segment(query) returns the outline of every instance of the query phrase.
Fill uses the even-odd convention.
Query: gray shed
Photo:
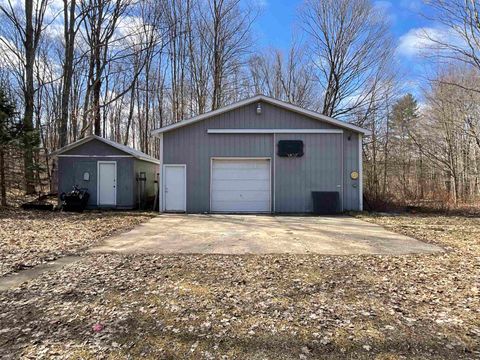
[[[98,136],[91,135],[56,151],[52,155],[58,158],[58,194],[70,191],[75,184],[81,188],[87,188],[90,194],[88,205],[89,208],[105,207],[109,208],[130,209],[139,207],[140,203],[151,201],[156,195],[157,179],[159,171],[159,160],[132,148]]]
[[[258,95],[223,108],[155,130],[152,134],[160,138],[161,185],[160,198],[161,211],[172,212],[205,213],[309,213],[313,211],[312,191],[334,193],[339,199],[338,211],[362,210],[362,136],[371,134],[368,130],[262,95]]]

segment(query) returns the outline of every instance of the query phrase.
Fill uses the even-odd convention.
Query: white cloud
[[[18,8],[22,8],[20,7],[24,6],[24,1],[20,0],[0,0],[0,6],[3,6],[9,9],[10,8],[10,4],[14,9]]]
[[[445,35],[449,36],[448,35],[447,31],[435,28],[425,27],[421,28],[415,28],[410,30],[399,39],[399,45],[397,48],[397,53],[404,56],[411,57],[417,56],[427,49],[433,46],[435,42],[433,41],[436,39],[442,39]]]
[[[391,23],[395,23],[397,20],[397,16],[394,8],[392,2],[384,0],[379,0],[374,2],[374,7],[378,12],[382,18],[386,18]]]
[[[267,8],[269,4],[268,1],[269,0],[252,0],[252,5],[257,8],[262,9],[263,9]]]
[[[23,54],[12,41],[0,35],[0,68],[5,68],[11,70],[21,68],[23,58]]]
[[[401,0],[400,2],[400,6],[403,8],[405,8],[411,11],[417,12],[421,10],[423,6],[422,2],[419,0]]]
[[[451,44],[461,48],[467,48],[467,45],[462,37],[452,29],[441,27],[423,27],[412,29],[399,38],[399,44],[397,48],[397,54],[407,57],[413,57],[423,55],[427,52],[438,51],[448,52],[452,51],[449,44]]]
[[[50,24],[44,29],[43,36],[45,36],[54,39],[58,39],[63,42],[64,30],[64,25],[59,21],[57,21]]]
[[[62,12],[64,8],[64,5],[63,0],[50,0],[46,8],[45,17],[46,20],[51,20],[55,18],[57,18],[62,15]]]
[[[390,1],[384,0],[379,0],[374,2],[374,7],[382,10],[391,10],[393,6],[393,5]]]
[[[421,114],[425,114],[428,113],[429,109],[429,108],[426,102],[424,101],[418,101],[417,103],[418,109]]]

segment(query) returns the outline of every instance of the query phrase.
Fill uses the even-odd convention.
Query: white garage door
[[[270,195],[270,160],[262,159],[215,159],[212,161],[211,204],[211,212],[271,212]]]

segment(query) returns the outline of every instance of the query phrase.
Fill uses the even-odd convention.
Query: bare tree
[[[11,0],[8,0],[6,5],[0,5],[0,13],[4,15],[10,25],[14,30],[14,34],[3,32],[0,40],[7,49],[15,56],[18,63],[22,64],[22,68],[20,76],[22,81],[22,91],[24,100],[23,123],[25,132],[24,139],[24,159],[26,192],[30,194],[35,192],[33,149],[38,141],[38,136],[35,131],[33,122],[35,101],[35,76],[34,72],[35,64],[38,48],[45,25],[44,19],[48,3],[48,0],[41,0],[37,1],[29,0],[25,0],[24,5],[23,12],[19,11],[19,8],[14,6]]]
[[[436,31],[428,30],[424,31],[422,35],[426,41],[427,47],[436,51],[432,56],[438,59],[442,59],[448,62],[455,61],[461,61],[480,70],[480,0],[436,0],[427,3],[431,11],[425,16],[439,24],[443,25],[444,31]]]
[[[83,133],[93,122],[93,131],[95,135],[101,136],[101,93],[103,77],[105,69],[109,61],[109,51],[112,39],[114,35],[121,17],[127,9],[129,4],[129,0],[89,0],[82,3],[82,10],[85,14],[85,28],[83,33],[89,48],[89,59],[88,84],[84,106],[84,124]],[[92,120],[91,124],[87,125],[87,119],[89,116]]]
[[[293,43],[286,57],[280,50],[273,50],[264,54],[252,56],[250,60],[249,65],[251,76],[252,86],[256,94],[262,93],[281,100],[307,108],[315,108],[315,91],[311,64],[308,62],[303,48]]]
[[[192,97],[192,109],[194,113],[201,114],[207,111],[207,106],[209,99],[210,82],[209,77],[211,67],[208,42],[204,40],[208,30],[208,26],[199,15],[200,8],[197,8],[197,11],[192,14],[188,28],[188,46],[190,62],[190,80],[193,92]],[[202,7],[201,2],[197,6]],[[200,36],[199,34],[204,34]]]
[[[240,0],[205,0],[206,4],[199,8],[199,15],[203,24],[204,33],[200,33],[200,37],[205,44],[209,51],[209,61],[211,65],[212,97],[212,103],[211,108],[214,110],[224,105],[225,101],[224,87],[228,77],[234,74],[239,66],[242,66],[244,62],[243,56],[247,53],[250,46],[250,30],[254,17],[252,10],[247,8],[242,10]]]
[[[62,74],[62,88],[61,111],[61,115],[59,123],[59,147],[63,147],[67,144],[68,138],[68,127],[69,111],[72,83],[74,68],[74,57],[75,41],[80,25],[83,20],[83,12],[78,13],[77,4],[76,0],[63,0],[64,6],[63,10],[64,34],[64,56]]]
[[[173,122],[179,121],[184,117],[186,109],[185,103],[186,97],[186,81],[188,61],[187,55],[188,53],[188,48],[187,44],[191,13],[191,0],[172,0],[161,2],[161,6],[168,29],[168,38],[170,71],[171,97],[172,119]]]
[[[351,114],[360,108],[371,105],[372,95],[378,92],[378,87],[387,71],[387,64],[391,60],[393,52],[392,41],[387,20],[372,4],[370,0],[325,0],[321,1],[307,0],[301,13],[302,27],[308,35],[307,41],[310,47],[312,62],[317,69],[316,78],[324,93],[323,100],[322,113],[329,116],[339,117]]]

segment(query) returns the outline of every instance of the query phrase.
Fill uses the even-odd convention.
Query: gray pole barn
[[[56,151],[52,155],[58,158],[58,194],[71,191],[74,185],[88,189],[90,196],[88,203],[88,208],[105,208],[132,209],[138,207],[140,198],[147,200],[156,197],[157,177],[159,170],[159,160],[132,148],[97,136],[91,135]]]
[[[263,95],[259,95],[223,108],[155,130],[152,133],[160,139],[160,210],[167,212],[209,213],[311,213],[314,209],[312,192],[325,192],[338,194],[338,211],[363,210],[362,193],[362,137],[371,133],[367,130]]]

